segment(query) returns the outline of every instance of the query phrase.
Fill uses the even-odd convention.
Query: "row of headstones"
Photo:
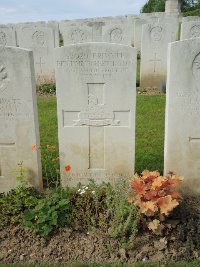
[[[55,49],[58,126],[61,180],[63,186],[68,185],[72,186],[79,182],[87,183],[89,178],[93,178],[98,183],[105,181],[113,182],[122,177],[129,179],[134,174],[135,134],[136,80],[136,49],[122,45],[103,43],[88,43],[68,46]],[[40,156],[39,150],[33,151],[32,144],[39,146],[39,136],[33,56],[32,51],[11,47],[1,47],[0,54],[1,61],[0,72],[0,192],[9,190],[17,185],[16,172],[20,161],[29,171],[29,183],[39,189],[42,189],[42,182]],[[165,173],[172,171],[185,177],[184,188],[187,193],[200,193],[200,102],[200,38],[171,43],[169,49],[167,91],[165,139]]]
[[[179,15],[167,15],[164,13],[145,13],[138,16],[134,15],[88,19],[63,21],[59,23],[55,21],[45,22],[12,24],[0,26],[0,45],[13,46],[17,46],[33,50],[35,69],[37,81],[42,83],[54,80],[54,69],[53,49],[59,46],[59,32],[63,35],[64,45],[89,42],[103,42],[118,43],[136,47],[139,54],[141,50],[141,87],[161,87],[166,78],[167,45],[171,42],[176,41],[178,37],[179,19]],[[200,36],[200,17],[188,17],[183,19],[181,39],[187,39]]]

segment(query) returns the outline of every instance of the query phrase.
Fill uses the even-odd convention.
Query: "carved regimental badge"
[[[159,26],[155,26],[157,27],[153,27],[150,31],[150,34],[152,41],[157,42],[161,41],[163,37],[163,28]]]
[[[194,25],[190,30],[190,38],[196,38],[200,37],[200,25]]]
[[[200,82],[200,53],[198,54],[197,54],[193,61],[192,68],[193,75],[196,81],[199,82]]]
[[[5,65],[1,62],[0,63],[0,94],[2,94],[4,92],[8,85],[9,81],[8,75],[7,72]]]
[[[117,43],[121,42],[123,38],[123,34],[122,29],[118,28],[113,29],[110,33],[110,41],[116,43]]]
[[[36,47],[45,47],[46,45],[45,37],[45,33],[42,31],[36,31],[32,36],[32,38],[33,42]]]
[[[5,46],[7,43],[7,37],[5,32],[1,31],[0,32],[0,45]]]

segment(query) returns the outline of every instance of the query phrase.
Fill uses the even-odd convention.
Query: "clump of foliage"
[[[165,0],[148,0],[142,8],[141,11],[141,13],[145,13],[160,12],[164,12],[165,10]],[[200,5],[200,1],[198,0],[179,0],[181,12],[184,12],[193,11],[197,9],[199,9]]]
[[[137,231],[138,213],[135,206],[131,205],[127,200],[127,196],[128,186],[125,186],[125,182],[120,182],[114,187],[109,184],[105,183],[98,185],[91,179],[88,186],[79,186],[75,195],[73,196],[72,201],[73,210],[72,211],[72,217],[73,225],[76,227],[87,230],[98,228],[104,229],[104,231],[108,231],[112,237],[118,237],[122,239],[126,239],[130,237],[135,235]]]
[[[55,94],[56,92],[56,87],[55,82],[45,82],[47,83],[38,84],[37,87],[37,92],[41,93],[42,94]]]
[[[21,186],[15,189],[14,189],[7,193],[4,193],[0,194],[0,227],[6,226],[10,224],[18,224],[22,223],[24,211],[27,209],[30,209],[34,207],[40,198],[40,194],[33,188],[29,187]]]
[[[55,190],[47,190],[41,199],[38,200],[34,208],[25,210],[23,218],[23,226],[33,229],[37,233],[43,236],[46,236],[52,232],[56,227],[61,226],[61,227],[69,224],[70,220],[70,216],[72,208],[69,197],[70,197],[70,190],[66,189],[58,188]]]
[[[160,12],[164,12],[165,10],[165,0],[148,0],[144,6],[142,7],[141,12],[142,13]]]
[[[199,8],[195,9],[191,11],[184,12],[183,15],[184,17],[189,16],[200,16],[200,5]]]
[[[59,184],[60,186],[60,177],[59,164],[58,147],[55,145],[41,145],[39,146],[35,144],[31,146],[33,151],[41,150],[42,157],[43,175],[44,183],[45,187],[49,188],[52,187],[58,187]]]
[[[162,235],[163,231],[167,228],[172,227],[168,224],[165,224],[166,217],[171,213],[174,208],[178,206],[181,199],[181,195],[175,190],[181,183],[184,177],[173,175],[175,174],[171,173],[167,176],[161,176],[158,171],[152,171],[144,170],[140,176],[136,174],[131,183],[132,190],[129,194],[129,201],[134,203],[138,207],[140,212],[143,216],[142,219],[144,224],[151,230],[158,235]]]

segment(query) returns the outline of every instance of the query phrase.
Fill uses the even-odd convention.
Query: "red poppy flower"
[[[65,165],[65,167],[64,167],[67,172],[71,170],[71,166],[69,165]]]

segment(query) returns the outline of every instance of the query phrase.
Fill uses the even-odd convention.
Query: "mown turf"
[[[140,172],[145,169],[158,170],[162,172],[163,168],[163,160],[164,138],[164,124],[165,102],[165,96],[137,96],[136,126],[136,160],[135,171]],[[40,128],[41,144],[43,147],[47,145],[58,145],[57,128],[56,101],[56,97],[52,96],[50,97],[38,97],[38,102],[39,120]],[[44,148],[43,151],[43,165],[47,165],[50,163],[45,163],[44,156]],[[57,149],[54,153],[55,158],[58,152]]]
[[[136,121],[136,163],[135,168],[136,172],[140,172],[145,169],[163,171],[164,145],[164,128],[165,106],[165,96],[137,96]]]

